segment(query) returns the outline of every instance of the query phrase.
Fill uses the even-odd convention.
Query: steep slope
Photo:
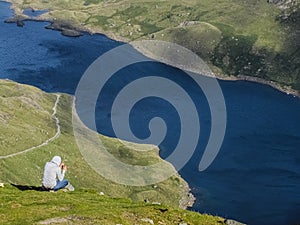
[[[0,103],[1,107],[0,112],[0,136],[1,156],[12,154],[40,144],[51,137],[54,136],[56,127],[51,115],[52,115],[52,108],[57,96],[44,93],[33,87],[28,87],[7,81],[0,81]]]
[[[182,207],[186,206],[191,199],[188,198],[188,187],[186,183],[179,175],[175,175],[167,180],[152,186],[131,187],[114,183],[102,177],[91,168],[85,161],[78,148],[73,134],[72,119],[72,107],[73,99],[71,96],[63,94],[59,95],[45,93],[38,89],[30,86],[18,84],[14,82],[6,80],[0,80],[0,110],[1,120],[0,127],[1,140],[0,149],[1,153],[0,162],[0,182],[11,183],[21,185],[40,186],[44,164],[48,161],[55,155],[61,155],[68,167],[67,178],[71,181],[76,188],[93,188],[104,193],[109,196],[120,197],[128,197],[137,201],[141,201],[158,202],[178,207],[180,203]],[[123,144],[116,139],[105,137],[100,135],[101,140],[104,142],[108,150],[117,158],[127,163],[146,165],[161,160],[156,151],[139,154],[133,149],[142,147],[140,145],[132,144],[128,146]],[[53,112],[56,103],[56,112]],[[53,139],[56,133],[60,134]],[[30,148],[30,152],[25,150]],[[46,144],[39,146],[42,143]]]

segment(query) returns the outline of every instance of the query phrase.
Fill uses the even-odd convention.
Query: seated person
[[[54,156],[53,159],[45,164],[43,177],[42,186],[43,190],[50,191],[56,191],[60,189],[66,188],[71,191],[74,191],[74,187],[67,181],[69,180],[64,179],[65,174],[67,170],[67,166],[63,164],[60,156]]]

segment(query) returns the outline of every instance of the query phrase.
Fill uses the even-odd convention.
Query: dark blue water
[[[7,24],[2,21],[12,16],[8,3],[0,2],[0,41],[1,63],[0,78],[8,78],[23,83],[32,84],[44,90],[51,92],[62,91],[68,93],[73,93],[81,76],[89,65],[100,55],[114,47],[120,45],[121,43],[111,40],[102,35],[94,35],[92,36],[86,35],[80,38],[72,38],[66,37],[57,32],[43,28],[50,23],[40,22],[36,22],[26,21],[26,25],[18,30],[15,24]]]
[[[218,156],[211,166],[205,172],[198,172],[198,165],[210,131],[210,115],[207,103],[201,90],[197,89],[187,76],[179,70],[157,63],[144,63],[118,72],[104,89],[99,97],[103,100],[97,106],[97,127],[100,132],[114,137],[114,132],[110,123],[110,110],[114,97],[123,86],[135,79],[140,77],[158,73],[166,77],[170,77],[191,92],[192,98],[200,96],[200,100],[196,104],[201,110],[200,116],[201,128],[200,143],[190,162],[180,172],[184,179],[188,181],[197,200],[192,210],[231,218],[254,225],[271,224],[295,224],[300,222],[300,100],[263,85],[241,81],[235,82],[219,81],[226,101],[228,121],[224,142]],[[47,23],[39,22],[26,22],[23,28],[18,27],[14,24],[6,24],[1,21],[11,16],[8,3],[0,2],[0,74],[0,78],[8,78],[23,83],[34,85],[48,92],[62,92],[74,94],[77,84],[85,70],[97,57],[111,49],[122,44],[101,35],[87,35],[77,38],[70,38],[63,36],[58,32],[44,29]],[[163,117],[168,127],[167,136],[160,146],[162,157],[166,157],[170,154],[169,149],[176,145],[179,134],[180,125],[176,111],[171,105],[160,99],[154,98],[146,98],[133,108],[130,118],[133,132],[141,138],[149,136],[148,121],[155,116]]]

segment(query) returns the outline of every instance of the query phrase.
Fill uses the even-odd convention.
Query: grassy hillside
[[[112,225],[121,224],[125,225],[140,224],[161,224],[170,225],[182,223],[188,224],[207,225],[218,225],[225,224],[222,218],[203,215],[193,212],[167,206],[133,202],[129,199],[113,198],[101,195],[97,192],[92,190],[78,190],[74,192],[66,192],[60,191],[56,193],[42,192],[38,192],[34,190],[21,191],[22,187],[14,187],[6,184],[5,187],[0,189],[0,224],[20,224],[24,225],[29,224],[78,224],[82,225],[87,224],[101,224]]]
[[[10,0],[14,5],[17,14],[22,14],[22,9],[30,7],[37,9],[50,9],[49,13],[44,14],[41,18],[64,24],[69,28],[69,24],[96,32],[100,32],[116,38],[127,41],[142,39],[160,39],[178,43],[194,51],[206,60],[219,75],[247,75],[274,81],[283,86],[289,86],[300,91],[300,52],[299,31],[300,17],[299,0],[287,1],[279,1],[287,4],[279,6],[264,0],[251,0],[247,1],[233,0],[168,0],[164,1],[136,0],[77,0],[67,1],[55,0],[51,1],[27,0]]]
[[[52,119],[52,108],[57,96],[44,93],[36,88],[32,87],[27,87],[18,84],[5,81],[0,81],[0,107],[1,105],[0,114],[0,137],[1,155],[5,155],[17,152],[24,149],[37,145],[55,135],[55,123]]]
[[[57,98],[55,94],[47,94],[36,88],[30,86],[18,84],[14,82],[5,80],[0,80],[0,116],[1,120],[0,127],[1,140],[0,143],[0,182],[11,183],[21,185],[40,186],[41,182],[44,164],[48,161],[55,155],[60,155],[68,166],[67,178],[71,181],[75,188],[93,188],[104,193],[109,196],[116,197],[127,197],[137,201],[159,202],[173,206],[178,207],[180,201],[182,207],[186,202],[181,199],[187,197],[188,191],[186,182],[177,174],[163,182],[151,186],[133,187],[117,184],[102,177],[91,168],[84,160],[77,146],[73,135],[72,118],[72,97],[68,95],[61,95],[57,107],[57,116],[61,129],[61,135],[56,139],[46,145],[12,157],[4,158],[2,157],[17,152],[21,152],[31,147],[36,146],[44,142],[55,134],[56,130],[55,118],[52,115],[53,111],[52,109]],[[156,151],[144,152],[139,153],[133,149],[141,146],[132,143],[131,146],[126,146],[117,140],[108,137],[100,136],[100,137],[110,152],[123,161],[130,164],[138,164],[147,165],[155,162],[161,160]],[[184,200],[188,201],[188,197]]]
[[[36,88],[6,80],[0,80],[0,114],[1,118],[0,129],[1,136],[0,153],[0,181],[5,183],[4,188],[0,188],[0,224],[119,224],[149,224],[150,220],[157,224],[174,224],[182,222],[190,224],[224,224],[224,219],[196,213],[180,209],[179,202],[184,206],[183,197],[187,197],[188,191],[186,183],[177,175],[155,185],[140,187],[131,187],[117,184],[105,179],[98,174],[85,162],[76,145],[73,134],[72,121],[72,97],[68,95],[61,95],[57,107],[57,112],[53,114],[53,107],[58,99],[57,95],[45,93]],[[75,192],[65,192],[61,190],[55,193],[45,192],[40,191],[41,181],[44,164],[55,155],[61,155],[68,167],[67,177],[76,188]],[[133,149],[147,147],[131,143],[125,146],[119,140],[98,135],[110,152],[117,158],[128,164],[149,165],[161,160],[158,156],[158,151],[153,151],[141,154]],[[53,136],[56,132],[55,116],[59,121],[61,132],[59,137],[46,145],[21,154],[6,158],[2,158],[18,152],[20,153],[29,148],[38,145]]]

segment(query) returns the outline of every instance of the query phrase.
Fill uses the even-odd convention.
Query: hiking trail
[[[52,137],[48,139],[42,143],[38,145],[24,150],[16,153],[11,154],[4,156],[0,156],[0,159],[4,159],[12,157],[23,154],[36,149],[47,145],[51,142],[55,140],[60,136],[61,132],[60,122],[57,116],[56,117],[57,111],[57,106],[59,102],[61,96],[60,94],[56,94],[57,98],[54,105],[53,110],[52,116],[55,120],[57,130],[55,135]]]

